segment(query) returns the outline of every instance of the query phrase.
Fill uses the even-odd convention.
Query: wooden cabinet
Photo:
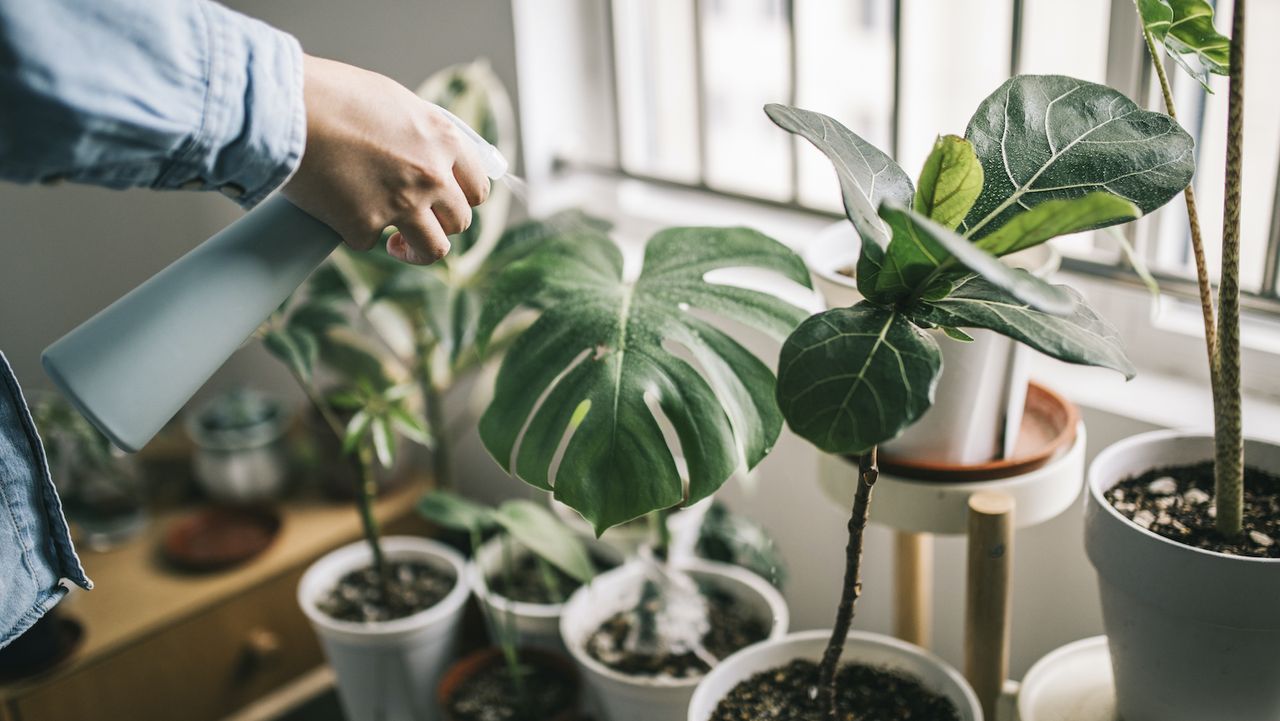
[[[83,560],[97,588],[64,601],[65,612],[85,625],[85,644],[71,659],[43,676],[0,687],[0,718],[4,721],[117,721],[121,719],[201,721],[219,720],[323,664],[320,647],[295,600],[297,582],[309,563],[330,549],[359,538],[359,522],[354,508],[345,504],[293,504],[283,509],[284,523],[274,546],[244,566],[217,574],[186,575],[167,569],[156,558],[155,549],[167,519],[160,519],[147,533],[124,547],[107,553],[85,553]],[[425,533],[428,527],[413,514],[413,504],[428,484],[413,482],[378,503],[377,511],[388,533]]]

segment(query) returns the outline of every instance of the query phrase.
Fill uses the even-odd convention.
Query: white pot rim
[[[1121,514],[1104,496],[1105,492],[1124,478],[1103,477],[1101,470],[1111,458],[1131,452],[1135,447],[1155,443],[1173,442],[1192,439],[1213,441],[1213,435],[1202,432],[1172,429],[1145,432],[1128,437],[1114,443],[1102,450],[1089,465],[1087,486],[1090,499],[1114,520],[1120,522],[1129,529],[1172,550],[1189,553],[1218,562],[1251,565],[1280,565],[1280,559],[1232,555],[1184,544],[1143,528]],[[1246,444],[1257,443],[1275,446],[1276,444],[1262,439],[1245,437]]]
[[[851,642],[890,648],[936,668],[962,692],[968,705],[981,716],[981,706],[973,690],[960,672],[936,654],[908,642],[884,634],[850,629],[845,642],[846,652]],[[779,638],[771,638],[741,649],[720,662],[725,665],[734,660],[761,652],[767,649],[789,644],[828,643],[832,632],[829,628],[789,633]],[[690,710],[711,706],[709,696],[714,693],[711,684],[701,684],[695,692],[690,704]],[[842,655],[842,663],[856,661],[846,655]],[[714,700],[717,705],[722,698]],[[938,689],[930,689],[937,693]]]
[[[512,600],[489,589],[485,572],[478,561],[485,548],[500,543],[501,539],[496,537],[488,540],[477,549],[473,558],[466,563],[466,569],[469,585],[478,600],[504,613],[512,613],[519,616],[543,619],[557,619],[563,612],[565,602],[546,604]],[[526,549],[516,547],[515,553],[531,553]]]
[[[320,610],[316,604],[316,599],[342,575],[370,562],[372,554],[366,541],[362,539],[333,550],[311,564],[298,583],[297,601],[306,616],[317,627],[336,634],[373,638],[397,636],[446,620],[464,604],[471,593],[463,557],[450,547],[430,539],[411,536],[388,536],[381,539],[381,546],[387,559],[421,558],[425,557],[443,561],[455,571],[455,584],[448,594],[433,606],[406,617],[383,622],[356,622],[334,619]]]
[[[781,593],[774,587],[758,575],[734,565],[693,558],[673,560],[674,567],[695,575],[699,574],[726,577],[742,584],[763,598],[774,614],[770,634],[761,644],[783,638],[790,623],[789,609]],[[561,618],[561,635],[573,659],[592,672],[622,684],[640,687],[657,688],[692,688],[697,686],[707,675],[685,679],[628,675],[611,668],[597,660],[584,650],[582,642],[571,642],[564,628],[570,616],[566,612]],[[601,578],[610,574],[631,571],[625,564],[597,577]],[[575,597],[588,591],[590,585],[584,585],[575,592],[566,605],[572,604]]]

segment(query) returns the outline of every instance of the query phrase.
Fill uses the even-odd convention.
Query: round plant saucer
[[[1119,721],[1115,706],[1115,690],[1110,657],[1106,636],[1097,636],[1070,643],[1051,652],[1035,663],[1021,682],[1017,700],[1018,721]]]
[[[280,531],[282,520],[279,512],[272,508],[263,506],[238,506],[228,505],[204,508],[185,515],[173,521],[166,530],[162,543],[163,555],[170,564],[184,571],[205,572],[226,569],[246,561],[260,554],[270,546]]]
[[[917,533],[962,534],[968,531],[969,499],[974,493],[997,492],[1011,496],[1015,503],[1014,523],[1018,527],[1034,526],[1059,515],[1075,502],[1084,483],[1086,431],[1074,408],[1059,396],[1033,384],[1027,396],[1041,399],[1028,402],[1022,431],[1042,445],[1057,448],[1038,465],[1011,463],[994,478],[988,473],[997,462],[967,467],[971,469],[985,469],[974,478],[961,467],[949,474],[947,482],[909,477],[882,469],[876,488],[870,519],[902,531]],[[843,510],[851,507],[855,489],[856,467],[844,458],[823,453],[819,458],[819,482],[826,496]],[[1031,442],[1023,444],[1020,436],[1019,444],[1031,450],[1026,457],[1042,454]],[[1066,409],[1043,402],[1053,398],[1059,399]],[[1073,423],[1070,432],[1064,432],[1060,426],[1067,421]]]

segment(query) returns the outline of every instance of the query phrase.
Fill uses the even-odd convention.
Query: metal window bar
[[[696,134],[699,160],[697,182],[682,182],[626,170],[623,161],[620,102],[613,7],[614,0],[605,0],[609,37],[606,41],[612,80],[612,100],[615,117],[616,163],[612,168],[587,168],[591,170],[676,188],[697,190],[720,196],[823,217],[840,218],[844,215],[807,205],[800,201],[799,164],[797,156],[798,139],[788,145],[791,190],[788,200],[782,201],[711,187],[706,181],[707,153],[707,117],[702,35],[704,1],[692,0],[695,44]],[[1112,0],[1107,63],[1107,83],[1133,97],[1149,100],[1152,70],[1143,45],[1137,41],[1140,31],[1131,0]],[[1263,283],[1258,292],[1242,292],[1241,306],[1248,310],[1280,316],[1280,170],[1278,166],[1271,227],[1266,247]],[[899,155],[899,114],[902,96],[902,0],[891,2],[893,84],[890,117],[890,146],[893,157]],[[1144,287],[1143,282],[1123,258],[1114,263],[1065,256],[1061,266],[1068,271],[1101,277],[1135,287]],[[1022,50],[1026,0],[1011,0],[1011,14],[1009,70],[1012,76],[1019,72]],[[795,0],[784,0],[789,38],[790,85],[786,101],[796,105],[798,62]],[[1199,298],[1194,278],[1152,270],[1163,294],[1189,299]],[[1153,226],[1140,230],[1140,224],[1132,224],[1123,231],[1134,247],[1142,247],[1140,232],[1153,236]]]

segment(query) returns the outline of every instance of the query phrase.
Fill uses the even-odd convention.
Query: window
[[[975,106],[1012,72],[1067,74],[1112,85],[1155,108],[1162,106],[1141,41],[1131,0],[949,0],[945,3],[895,0],[604,0],[609,44],[604,48],[615,79],[612,89],[618,150],[611,168],[620,173],[830,214],[840,213],[839,195],[829,164],[814,148],[774,128],[760,110],[766,102],[785,102],[828,113],[894,156],[914,176],[939,131],[962,133]],[[1244,197],[1242,279],[1248,308],[1280,314],[1280,183],[1280,83],[1266,81],[1267,69],[1280,67],[1280,45],[1268,40],[1280,31],[1280,3],[1253,3],[1247,48],[1251,79],[1246,117],[1247,154]],[[1213,278],[1218,268],[1226,111],[1226,78],[1213,78],[1216,94],[1208,100],[1198,84],[1171,66],[1182,124],[1196,137],[1200,155],[1196,186]],[[1125,232],[1168,294],[1194,297],[1194,272],[1183,204],[1177,200]],[[1056,240],[1069,270],[1135,282],[1113,232],[1105,231]]]

